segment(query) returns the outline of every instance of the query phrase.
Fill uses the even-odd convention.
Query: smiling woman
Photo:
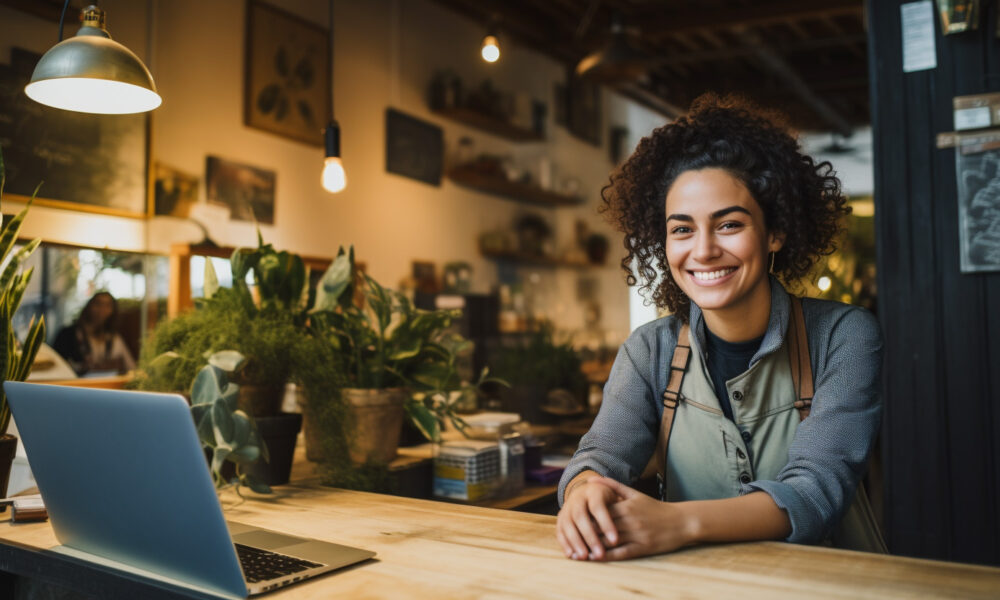
[[[797,142],[777,120],[738,99],[706,96],[696,100],[689,114],[646,137],[603,190],[604,211],[625,235],[626,256],[621,260],[630,284],[641,282],[657,305],[674,313],[637,329],[621,348],[605,390],[602,408],[561,480],[557,538],[568,558],[610,560],[663,552],[704,542],[780,539],[800,543],[830,542],[841,547],[885,552],[860,483],[879,423],[881,340],[875,319],[862,309],[828,301],[791,297],[783,287],[806,274],[820,256],[830,252],[840,217],[848,211],[832,166],[801,154]],[[660,501],[631,488],[644,472],[658,475]]]

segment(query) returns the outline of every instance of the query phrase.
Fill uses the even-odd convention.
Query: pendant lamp
[[[141,60],[126,47],[112,40],[105,26],[105,13],[94,4],[82,9],[82,26],[74,37],[60,42],[45,53],[36,66],[25,92],[29,98],[42,104],[69,111],[102,114],[126,114],[147,112],[158,107],[162,102],[150,73]],[[62,19],[60,25],[60,40],[62,36]],[[64,16],[68,0],[62,11]]]
[[[599,83],[618,83],[637,79],[647,71],[647,57],[633,47],[629,40],[622,21],[621,15],[616,12],[612,17],[609,40],[605,46],[582,59],[577,65],[575,71],[578,76]]]
[[[339,125],[333,117],[333,100],[334,92],[333,88],[334,74],[334,41],[333,36],[334,14],[333,0],[329,1],[330,70],[331,92],[331,118],[325,130],[325,158],[321,178],[321,183],[324,189],[331,193],[341,192],[347,185],[346,173],[340,157],[340,132]]]

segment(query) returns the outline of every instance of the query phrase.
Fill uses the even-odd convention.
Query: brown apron
[[[692,363],[689,325],[683,324],[671,360],[667,387],[663,395],[663,412],[658,440],[653,459],[659,483],[661,500],[668,500],[667,485],[673,482],[669,478],[667,451],[678,405],[686,402],[705,411],[714,412],[716,419],[722,411],[714,411],[704,403],[696,402],[682,393],[685,377]],[[809,416],[814,389],[806,329],[800,299],[792,295],[791,300],[792,313],[786,338],[788,369],[796,398],[793,404],[799,415],[798,421],[778,420],[774,426],[780,428],[784,422],[791,428]],[[826,543],[839,548],[869,552],[888,553],[875,519],[862,483],[859,484],[855,497],[846,513]],[[692,489],[697,490],[698,484],[684,486],[687,499],[692,499]],[[718,488],[705,493],[707,497],[721,497]],[[746,472],[740,474],[741,483],[748,483]],[[683,471],[674,470],[674,477],[683,478]],[[787,463],[787,447],[783,453]],[[733,482],[734,488],[738,488],[739,483]],[[790,441],[790,436],[786,434],[785,439]],[[700,367],[700,358],[695,357]]]

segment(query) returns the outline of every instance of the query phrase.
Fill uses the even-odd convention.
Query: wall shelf
[[[525,203],[546,207],[573,206],[581,204],[582,200],[577,197],[544,190],[536,186],[510,181],[498,176],[485,174],[473,168],[463,167],[458,167],[447,172],[447,177],[457,184],[478,191]]]
[[[441,109],[432,109],[432,113],[445,118],[515,142],[540,142],[545,140],[544,136],[540,135],[534,131],[517,126],[498,118],[475,110],[464,108],[445,108]]]
[[[563,267],[584,269],[593,268],[600,266],[589,263],[563,260],[549,257],[506,251],[492,251],[481,249],[481,254],[486,258],[508,261],[525,265],[548,267],[554,268]]]

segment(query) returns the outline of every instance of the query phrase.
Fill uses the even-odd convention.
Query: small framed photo
[[[263,130],[312,145],[323,146],[323,128],[329,119],[331,107],[330,57],[329,31],[292,14],[255,0],[248,0],[246,26],[244,121],[247,126]]]
[[[386,171],[401,175],[440,187],[443,164],[444,145],[442,128],[393,109],[386,109]]]
[[[276,172],[209,155],[206,160],[206,195],[209,203],[229,208],[231,220],[254,221],[264,224],[274,225]]]

